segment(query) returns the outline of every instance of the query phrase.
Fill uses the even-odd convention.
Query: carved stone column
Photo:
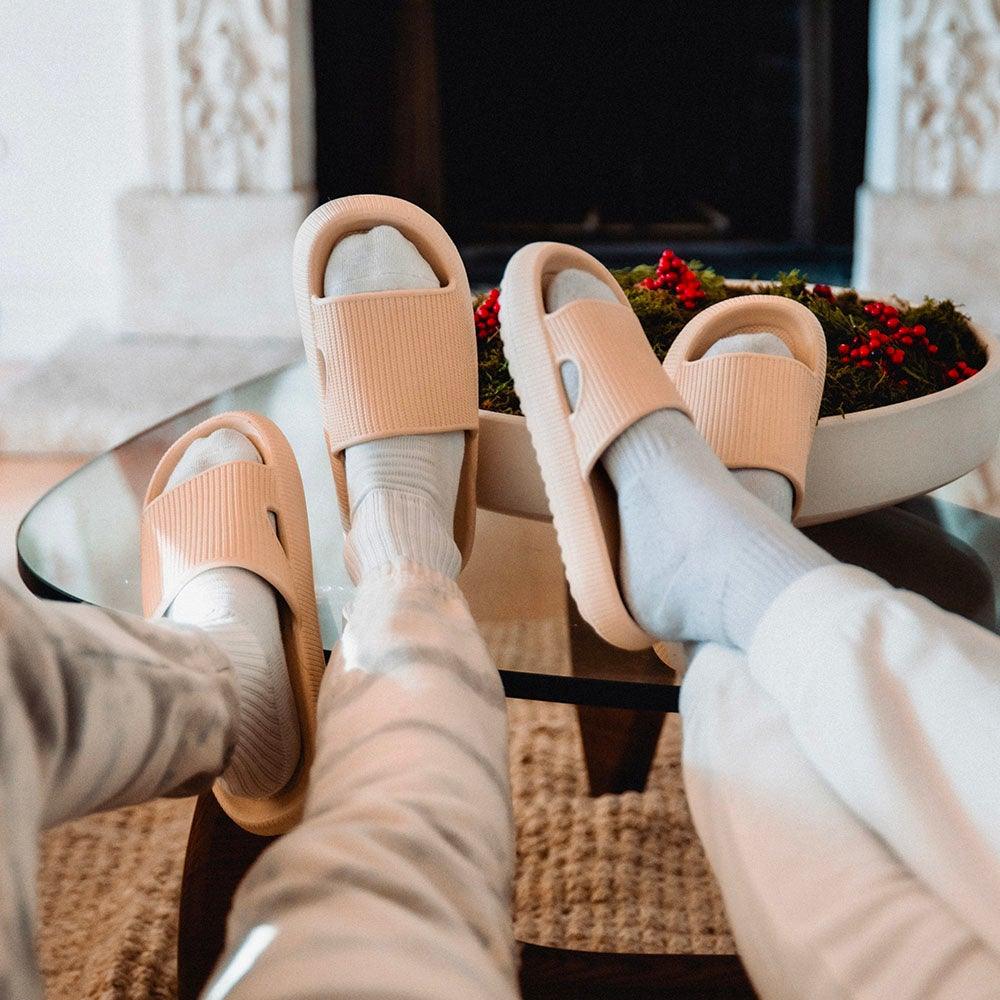
[[[123,322],[128,329],[154,333],[240,335],[295,334],[290,272],[291,247],[296,229],[313,204],[314,138],[309,12],[307,0],[158,0],[147,5],[146,42],[148,132],[154,189],[127,192],[119,202],[119,228],[123,273]]]
[[[1000,334],[1000,256],[996,253],[1000,225],[1000,3],[996,0],[874,0],[872,8],[871,82],[865,186],[859,191],[854,283],[865,289],[914,297],[950,297],[965,305],[972,318]]]
[[[1000,0],[874,0],[871,41],[871,90],[865,184],[858,196],[854,283],[864,289],[916,298],[928,295],[951,298],[963,305],[974,321],[1000,336],[1000,41]],[[938,492],[946,498],[1000,515],[1000,454],[978,470]]]

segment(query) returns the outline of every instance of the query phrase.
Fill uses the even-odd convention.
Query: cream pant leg
[[[990,633],[858,569],[838,566],[816,570],[789,588],[766,613],[746,658],[722,647],[703,647],[690,666],[682,691],[686,786],[695,822],[721,883],[741,954],[762,997],[864,997],[919,998],[996,996],[1000,985],[1000,802],[994,777],[1000,750],[1000,641]]]
[[[455,583],[419,570],[393,572],[360,588],[349,628],[322,684],[318,753],[304,822],[266,851],[241,885],[229,926],[230,949],[208,996],[311,997],[516,997],[517,991],[510,903],[514,849],[507,767],[506,713],[501,684]],[[42,987],[35,956],[37,837],[41,829],[78,816],[163,795],[189,795],[209,788],[233,749],[238,721],[238,695],[229,659],[198,630],[82,606],[60,605],[23,598],[0,588],[0,999],[40,999]]]

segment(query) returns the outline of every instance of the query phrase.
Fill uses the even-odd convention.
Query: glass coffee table
[[[176,438],[209,416],[233,409],[265,413],[285,432],[297,456],[307,496],[316,587],[325,648],[330,649],[339,637],[342,610],[353,592],[341,560],[343,538],[310,376],[303,361],[228,391],[158,425],[89,462],[39,500],[23,520],[17,536],[18,568],[27,586],[37,595],[139,613],[139,518],[146,485],[159,458]],[[677,711],[682,657],[676,646],[633,654],[607,645],[581,620],[567,593],[563,602],[569,656],[548,662],[526,662],[518,657],[497,663],[507,696],[575,704],[592,795],[644,788],[666,712]],[[894,584],[923,594],[936,603],[993,629],[997,620],[995,581],[1000,580],[1000,520],[926,496],[895,507],[807,530],[812,538],[841,560],[871,569]],[[182,996],[196,996],[220,950],[225,917],[236,883],[268,841],[235,828],[208,793],[198,800],[189,841],[181,903],[178,969]],[[753,996],[734,956],[588,956],[578,975],[591,982],[602,979],[595,967],[612,960],[607,972],[622,990],[658,988],[660,996],[670,996],[687,981],[703,989],[716,977],[720,992],[698,995]],[[542,553],[508,567],[506,559],[494,559],[488,570],[491,593],[530,594],[562,577],[552,539]],[[565,985],[574,975],[571,959],[551,949],[530,948],[524,953],[524,995],[542,995],[544,983]],[[518,538],[517,525],[495,513],[487,530]],[[467,570],[462,581],[474,610],[477,585],[485,576]],[[693,958],[704,959],[715,971],[689,965]]]

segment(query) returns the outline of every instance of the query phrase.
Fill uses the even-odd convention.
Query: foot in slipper
[[[324,430],[346,538],[345,559],[353,581],[391,565],[414,563],[454,579],[471,550],[474,528],[478,417],[477,350],[468,281],[459,254],[445,231],[431,216],[405,201],[383,196],[365,195],[337,199],[316,209],[298,231],[294,257],[294,285],[304,343],[322,408]]]
[[[218,778],[222,787],[233,794],[260,799],[281,790],[289,781],[299,761],[301,751],[298,721],[282,645],[275,591],[263,579],[241,568],[221,567],[200,573],[180,589],[164,616],[173,621],[202,628],[229,657],[235,671],[239,691],[240,713],[236,745],[225,772]],[[234,429],[222,428],[192,442],[175,467],[166,485],[167,491],[211,468],[233,461],[261,462],[260,455],[248,439]]]
[[[436,434],[402,435],[358,443],[346,449],[345,458],[351,525],[344,547],[344,557],[353,579],[391,564],[410,560],[454,579],[461,568],[461,556],[451,533],[466,438],[460,430]],[[440,281],[414,245],[395,228],[385,225],[347,236],[333,247],[325,272],[324,292],[327,297],[373,292],[440,288]]]
[[[548,311],[552,312],[574,300],[591,298],[615,301],[614,294],[608,286],[593,276],[577,269],[566,269],[555,275],[545,289],[545,304]],[[765,503],[781,516],[791,520],[793,505],[793,486],[784,476],[769,469],[751,468],[732,469],[732,473],[742,486]],[[785,357],[792,357],[790,349],[778,336],[767,332],[731,334],[716,341],[704,354],[706,358],[729,353],[744,353]],[[571,403],[575,403],[578,390],[578,374],[572,364],[563,365],[561,378]]]
[[[290,829],[301,817],[315,742],[317,693],[325,664],[315,599],[305,498],[294,454],[278,427],[260,415],[233,412],[212,417],[183,435],[164,455],[153,474],[145,498],[141,526],[142,593],[144,614],[202,628],[226,655],[233,669],[239,711],[233,754],[213,790],[222,808],[241,827],[259,835],[278,835]]]
[[[614,487],[619,528],[618,585],[631,616],[648,635],[659,639],[725,642],[745,648],[760,617],[780,590],[800,575],[832,560],[790,527],[791,487],[785,478],[770,470],[747,469],[742,479],[761,499],[741,487],[720,461],[681,407],[675,405],[640,414],[606,444],[598,459]],[[624,310],[616,322],[631,325],[613,278],[591,258],[581,268],[573,267],[572,253],[555,255],[556,267],[535,261],[534,272],[542,278],[544,312],[550,316],[574,308],[574,303],[601,301]],[[559,377],[571,411],[578,406],[578,387],[601,377],[571,360],[561,359]],[[537,403],[530,385],[511,358],[516,386],[526,416]],[[511,316],[516,314],[509,297],[504,302],[506,318],[502,331],[512,340],[522,336]],[[644,339],[630,338],[627,350],[651,353]],[[769,339],[752,341],[750,350],[775,350]],[[563,551],[575,541],[564,532],[559,533]],[[731,346],[720,342],[713,355],[731,353]],[[525,287],[515,279],[513,286],[523,295]],[[553,503],[553,514],[559,527],[559,515]],[[562,343],[559,354],[571,353]],[[547,467],[539,454],[544,476]],[[738,344],[743,355],[748,345]]]

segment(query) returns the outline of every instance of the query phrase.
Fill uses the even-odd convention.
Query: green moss
[[[723,277],[694,259],[688,265],[698,273],[706,296],[693,311],[682,308],[669,291],[637,288],[637,282],[656,273],[653,265],[644,265],[612,272],[639,320],[656,356],[662,360],[685,324],[700,311],[722,300],[752,293],[779,295],[797,300],[808,307],[818,318],[827,339],[828,365],[820,416],[862,411],[926,395],[954,384],[947,374],[959,360],[978,370],[986,361],[985,352],[973,334],[968,319],[952,302],[926,299],[917,305],[894,299],[902,326],[925,325],[930,343],[938,347],[936,355],[912,349],[903,364],[886,372],[876,366],[865,369],[843,363],[837,346],[878,325],[864,310],[865,303],[854,290],[844,291],[831,302],[811,291],[807,276],[795,270],[779,274],[773,284],[757,282],[727,287]],[[521,412],[503,352],[498,328],[479,342],[479,381],[480,405],[482,409],[514,414]],[[477,306],[484,296],[478,296],[472,305]]]

